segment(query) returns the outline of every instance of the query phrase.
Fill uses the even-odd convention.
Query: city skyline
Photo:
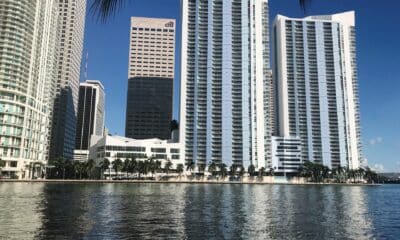
[[[400,145],[400,140],[395,138],[392,130],[380,126],[386,126],[399,127],[393,121],[396,111],[384,112],[388,108],[392,109],[397,100],[394,91],[398,86],[396,82],[390,81],[394,87],[388,88],[380,84],[377,79],[386,78],[395,73],[382,72],[385,68],[381,65],[376,65],[377,72],[373,72],[371,65],[379,54],[376,50],[372,50],[373,58],[368,57],[372,53],[367,46],[381,40],[375,36],[368,36],[367,26],[377,28],[379,24],[372,24],[368,17],[372,14],[372,9],[376,9],[381,15],[390,8],[369,2],[374,7],[363,8],[356,1],[351,1],[346,4],[325,4],[314,0],[305,15],[296,3],[278,2],[273,0],[269,2],[271,11],[270,20],[271,22],[278,12],[291,17],[303,17],[307,15],[322,15],[352,10],[356,10],[357,28],[357,52],[358,56],[361,109],[362,136],[364,152],[364,156],[368,159],[369,165],[379,170],[383,167],[388,171],[398,171],[400,165],[396,165],[399,160],[395,158],[396,147]],[[129,17],[134,16],[142,16],[172,18],[176,18],[178,26],[180,22],[180,12],[179,1],[155,1],[148,4],[137,4],[130,8],[125,9],[107,24],[101,24],[91,17],[87,18],[89,27],[87,33],[86,48],[90,54],[88,73],[91,78],[102,78],[97,76],[103,76],[105,85],[112,83],[113,88],[108,92],[110,97],[107,103],[107,111],[112,113],[107,116],[106,124],[111,133],[123,134],[125,110],[114,107],[124,104],[120,93],[124,86],[124,79],[117,77],[126,74],[126,70],[121,70],[126,64],[129,35]],[[110,41],[115,42],[117,47],[106,49],[101,54],[90,50],[94,47],[109,45]],[[174,115],[175,119],[179,108],[177,102],[179,92],[177,86],[180,80],[175,80],[174,105]],[[121,68],[113,63],[113,69],[105,68],[99,70],[99,66],[104,66],[106,60],[113,56],[113,62],[117,63],[121,62]],[[367,89],[371,87],[386,93],[383,98],[377,97]],[[181,29],[177,29],[177,50],[180,47],[179,38]],[[393,45],[398,36],[396,35],[386,44]],[[175,67],[176,79],[179,79],[179,67]],[[103,32],[114,33],[113,35],[105,37]],[[390,26],[383,26],[383,30],[389,31]],[[93,33],[96,33],[96,43],[93,42]],[[175,61],[179,63],[179,49]],[[387,56],[392,52],[383,51]],[[396,19],[395,15],[390,15],[392,19]],[[390,61],[387,65],[394,65]],[[390,56],[394,59],[399,56]],[[372,113],[378,111],[378,115]],[[387,113],[387,117],[381,115]],[[388,98],[393,100],[388,102]],[[372,112],[367,110],[371,108]]]

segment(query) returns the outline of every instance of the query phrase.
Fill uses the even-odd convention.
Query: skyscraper
[[[125,136],[130,138],[139,139],[155,138],[166,139],[170,139],[170,123],[172,119],[172,105],[173,89],[174,69],[175,35],[175,19],[169,19],[131,17],[131,24],[130,49],[129,63],[126,122]]]
[[[7,163],[2,169],[2,174],[14,178],[25,178],[40,177],[47,157],[47,146],[48,128],[55,85],[55,64],[57,36],[53,33],[57,31],[57,1],[53,0],[34,1],[26,0],[17,1],[13,0],[0,0],[0,33],[1,37],[0,45],[0,158]]]
[[[274,76],[277,101],[277,135],[284,137],[295,136],[301,138],[301,156],[303,161],[307,160],[323,164],[331,168],[335,168],[339,166],[349,166],[352,170],[360,167],[361,153],[360,125],[355,40],[355,25],[354,12],[347,12],[338,14],[322,16],[313,16],[300,19],[290,18],[278,15],[274,24]]]
[[[77,113],[78,96],[80,77],[80,68],[82,55],[86,9],[86,0],[59,0],[59,21],[58,32],[59,38],[58,47],[57,80],[57,87],[54,105],[54,112],[52,122],[52,135],[50,141],[50,159],[62,157],[68,159],[72,159],[75,142],[75,137]]]
[[[80,83],[78,109],[75,146],[74,159],[77,159],[78,155],[80,160],[86,160],[89,153],[90,141],[92,135],[103,136],[104,132],[105,110],[105,99],[104,88],[100,81],[91,80],[87,80],[87,81]]]
[[[269,37],[268,0],[257,1],[251,0],[182,0],[182,38],[181,79],[180,140],[184,147],[186,162],[194,162],[201,165],[209,162],[223,163],[229,166],[233,164],[242,165],[246,167],[252,164],[257,168],[268,167],[271,163],[270,155],[271,143],[271,107],[270,103],[271,85],[269,65]]]

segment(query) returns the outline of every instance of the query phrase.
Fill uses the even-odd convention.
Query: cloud
[[[384,172],[384,166],[381,164],[375,164],[372,166],[371,167],[372,170],[377,172],[379,173]]]
[[[381,137],[377,137],[369,140],[369,144],[372,146],[374,146],[383,142],[383,138]]]

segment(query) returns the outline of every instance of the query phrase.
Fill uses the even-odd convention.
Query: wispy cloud
[[[384,172],[384,170],[385,170],[383,165],[381,164],[375,164],[372,166],[371,167],[372,170],[377,172],[380,173]]]
[[[383,142],[383,138],[381,137],[377,137],[369,140],[369,145],[374,146]]]

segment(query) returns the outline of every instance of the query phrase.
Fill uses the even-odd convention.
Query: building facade
[[[301,142],[300,138],[296,137],[282,137],[272,136],[272,168],[275,173],[281,174],[294,173],[298,173],[299,170],[303,163],[301,156]]]
[[[90,142],[92,135],[103,136],[104,134],[105,108],[105,99],[104,88],[100,81],[92,80],[87,80],[87,81],[80,83],[79,94],[78,110],[75,145],[74,156],[74,160],[87,160],[89,152]]]
[[[55,81],[56,46],[57,40],[56,36],[58,11],[57,1],[53,0],[33,1],[23,0],[19,1],[9,0],[0,0],[0,33],[1,37],[0,44],[0,159],[5,161],[5,166],[1,169],[3,177],[17,178],[22,179],[37,177],[41,177],[44,165],[46,164],[49,132],[48,126],[50,122]]]
[[[167,161],[171,161],[172,165],[172,168],[176,168],[178,164],[184,164],[180,157],[181,151],[180,143],[173,143],[166,140],[154,139],[137,140],[119,136],[114,136],[106,135],[102,137],[93,135],[92,138],[89,158],[94,160],[98,166],[106,157],[111,163],[117,159],[124,161],[127,159],[131,160],[133,158],[140,162],[150,158],[161,161],[163,166]]]
[[[198,164],[223,163],[229,166],[234,164],[246,167],[253,164],[257,169],[271,165],[271,90],[271,72],[269,68],[269,31],[268,0],[182,0],[182,28],[180,122],[180,140],[185,151],[184,156],[186,162],[194,162]]]
[[[313,16],[300,19],[290,18],[278,15],[275,21],[273,42],[274,50],[274,83],[276,91],[276,118],[278,135],[283,137],[296,136],[301,138],[302,160],[320,163],[331,168],[346,166],[352,169],[359,169],[362,158],[361,149],[358,86],[356,61],[355,24],[354,11],[337,14],[322,16]]]
[[[59,22],[58,31],[59,39],[57,48],[59,52],[57,66],[57,86],[53,114],[49,154],[50,160],[62,157],[66,159],[72,159],[75,145],[75,138],[79,91],[80,75],[80,71],[83,47],[84,32],[86,9],[86,0],[59,0]]]
[[[125,136],[130,138],[141,139],[153,138],[170,139],[170,123],[172,119],[173,83],[174,78],[175,34],[175,19],[167,19],[132,17],[131,22],[130,46],[127,101]]]

